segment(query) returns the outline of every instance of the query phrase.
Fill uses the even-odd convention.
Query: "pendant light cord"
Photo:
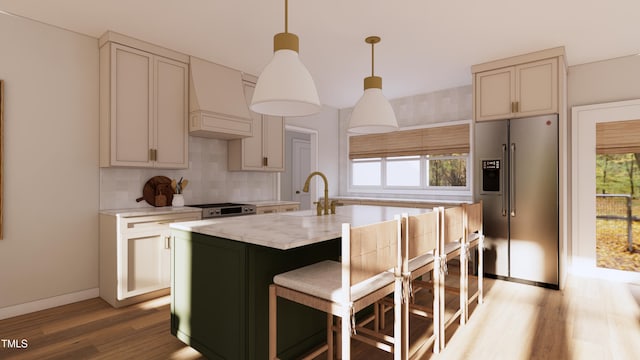
[[[372,42],[371,45],[371,75],[373,78],[374,74],[374,47],[375,43]]]
[[[371,77],[374,77],[374,66],[375,62],[374,47],[379,41],[380,43],[380,37],[376,36],[370,36],[365,39],[365,42],[371,45]]]
[[[285,0],[285,33],[288,33],[288,0]]]

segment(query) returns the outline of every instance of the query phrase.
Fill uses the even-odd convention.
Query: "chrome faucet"
[[[325,175],[322,173],[318,171],[314,171],[308,176],[306,180],[303,188],[303,192],[309,192],[310,181],[313,176],[318,175],[323,179],[324,183],[324,215],[328,215],[330,206],[329,207],[328,192],[328,181]],[[318,209],[318,215],[321,215],[320,209]],[[317,205],[320,206],[320,204]]]

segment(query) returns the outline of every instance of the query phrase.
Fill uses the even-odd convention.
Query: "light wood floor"
[[[570,275],[565,289],[561,291],[547,289],[510,282],[489,280],[484,304],[476,307],[467,325],[456,330],[443,352],[431,359],[626,359],[640,359],[640,286],[586,278]]]
[[[486,292],[484,304],[475,308],[468,324],[462,327],[456,326],[448,332],[447,348],[439,355],[426,354],[422,359],[630,359],[640,359],[640,286],[579,277],[570,275],[566,289],[562,291],[550,290],[516,283],[487,279],[485,283]],[[169,333],[169,297],[158,299],[121,309],[114,309],[100,299],[94,299],[0,321],[0,339],[27,339],[27,349],[8,349],[0,342],[0,359],[202,359],[199,353],[180,342]],[[367,346],[355,343],[354,355],[368,360],[392,358],[388,353],[381,354]]]
[[[0,342],[0,359],[205,359],[198,352],[187,346],[170,334],[170,297],[167,296],[116,310],[99,298],[58,307],[0,321],[0,338],[5,339],[27,339],[28,345],[27,349],[5,349]]]

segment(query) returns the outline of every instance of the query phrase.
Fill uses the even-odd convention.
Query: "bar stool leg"
[[[328,313],[327,316],[327,360],[332,360],[334,355],[334,351],[333,330],[333,315]]]
[[[351,327],[350,314],[343,314],[341,317],[341,347],[342,359],[351,359],[350,350],[351,331]]]
[[[273,284],[269,286],[269,359],[273,360],[277,359],[277,307],[276,288]]]
[[[275,360],[277,357],[276,350],[278,326],[276,323],[278,317],[276,313],[277,302],[276,295],[276,288],[272,283],[269,287],[269,360]]]

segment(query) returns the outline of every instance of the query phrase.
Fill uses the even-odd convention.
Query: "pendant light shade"
[[[366,134],[369,133],[380,133],[393,131],[398,129],[396,117],[392,107],[382,92],[382,81],[381,77],[374,76],[374,45],[380,41],[380,37],[372,36],[365,39],[366,43],[371,44],[372,50],[372,75],[364,79],[364,94],[356,104],[352,112],[348,129],[349,132]]]
[[[252,111],[263,114],[278,116],[303,116],[320,112],[321,106],[315,84],[309,72],[300,60],[298,54],[299,40],[296,35],[288,32],[288,1],[285,0],[285,32],[274,35],[274,54],[272,59],[263,70],[257,81],[250,107]]]

